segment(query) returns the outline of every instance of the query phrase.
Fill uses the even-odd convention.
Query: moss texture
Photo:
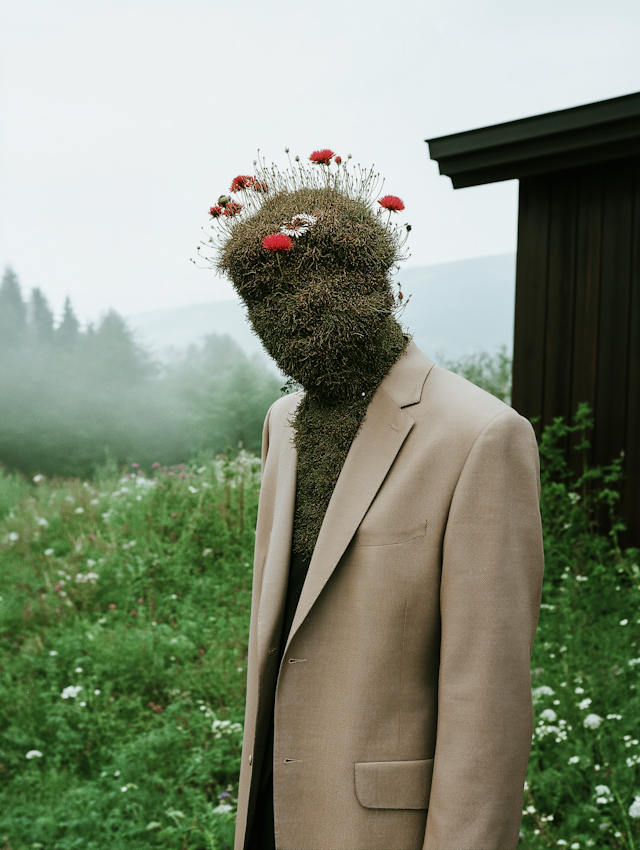
[[[388,275],[400,256],[401,245],[398,233],[362,199],[351,197],[332,186],[280,191],[267,198],[259,210],[246,218],[238,217],[221,247],[216,267],[229,277],[245,303],[252,328],[283,372],[307,391],[293,422],[298,459],[298,468],[293,550],[311,556],[334,488],[348,452],[364,418],[369,401],[386,374],[409,342],[393,315],[396,304]],[[307,232],[294,239],[291,252],[265,252],[261,242],[301,212],[317,219]]]

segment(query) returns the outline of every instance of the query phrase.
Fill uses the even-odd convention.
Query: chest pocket
[[[353,547],[369,547],[395,545],[407,542],[426,535],[427,523],[426,519],[417,523],[409,524],[399,523],[382,527],[371,522],[367,522],[366,517],[354,536],[353,541]]]

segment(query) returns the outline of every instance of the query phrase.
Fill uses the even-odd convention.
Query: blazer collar
[[[370,403],[360,429],[351,446],[332,495],[318,538],[287,642],[286,651],[293,636],[306,617],[340,560],[379,489],[415,421],[403,409],[419,402],[425,381],[434,364],[410,341],[405,351],[380,384]],[[280,458],[274,517],[280,517],[281,524],[274,528],[270,547],[278,550],[270,552],[265,565],[259,609],[258,647],[259,663],[264,664],[284,607],[289,563],[295,494],[296,451],[291,443],[292,429],[286,426],[286,445],[281,443],[283,453]],[[292,396],[290,413],[294,413],[301,395]]]

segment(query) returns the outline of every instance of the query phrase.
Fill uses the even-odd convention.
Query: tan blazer
[[[543,569],[538,452],[532,425],[500,400],[431,362],[412,342],[378,388],[340,474],[321,529],[279,670],[278,657],[291,545],[297,460],[289,421],[302,394],[284,397],[273,404],[264,423],[263,474],[258,514],[249,645],[246,713],[234,850],[243,850],[254,812],[260,770],[275,693],[274,794],[276,847],[282,850],[512,850],[518,843],[525,776],[533,728],[529,664],[539,610]]]

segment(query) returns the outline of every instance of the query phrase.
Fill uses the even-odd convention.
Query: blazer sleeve
[[[433,777],[423,850],[516,850],[522,814],[523,787],[531,745],[533,722],[530,677],[530,661],[539,612],[544,561],[539,503],[540,488],[538,447],[530,422],[509,409],[495,417],[476,438],[455,488],[443,542],[441,589],[441,637],[437,732]]]

